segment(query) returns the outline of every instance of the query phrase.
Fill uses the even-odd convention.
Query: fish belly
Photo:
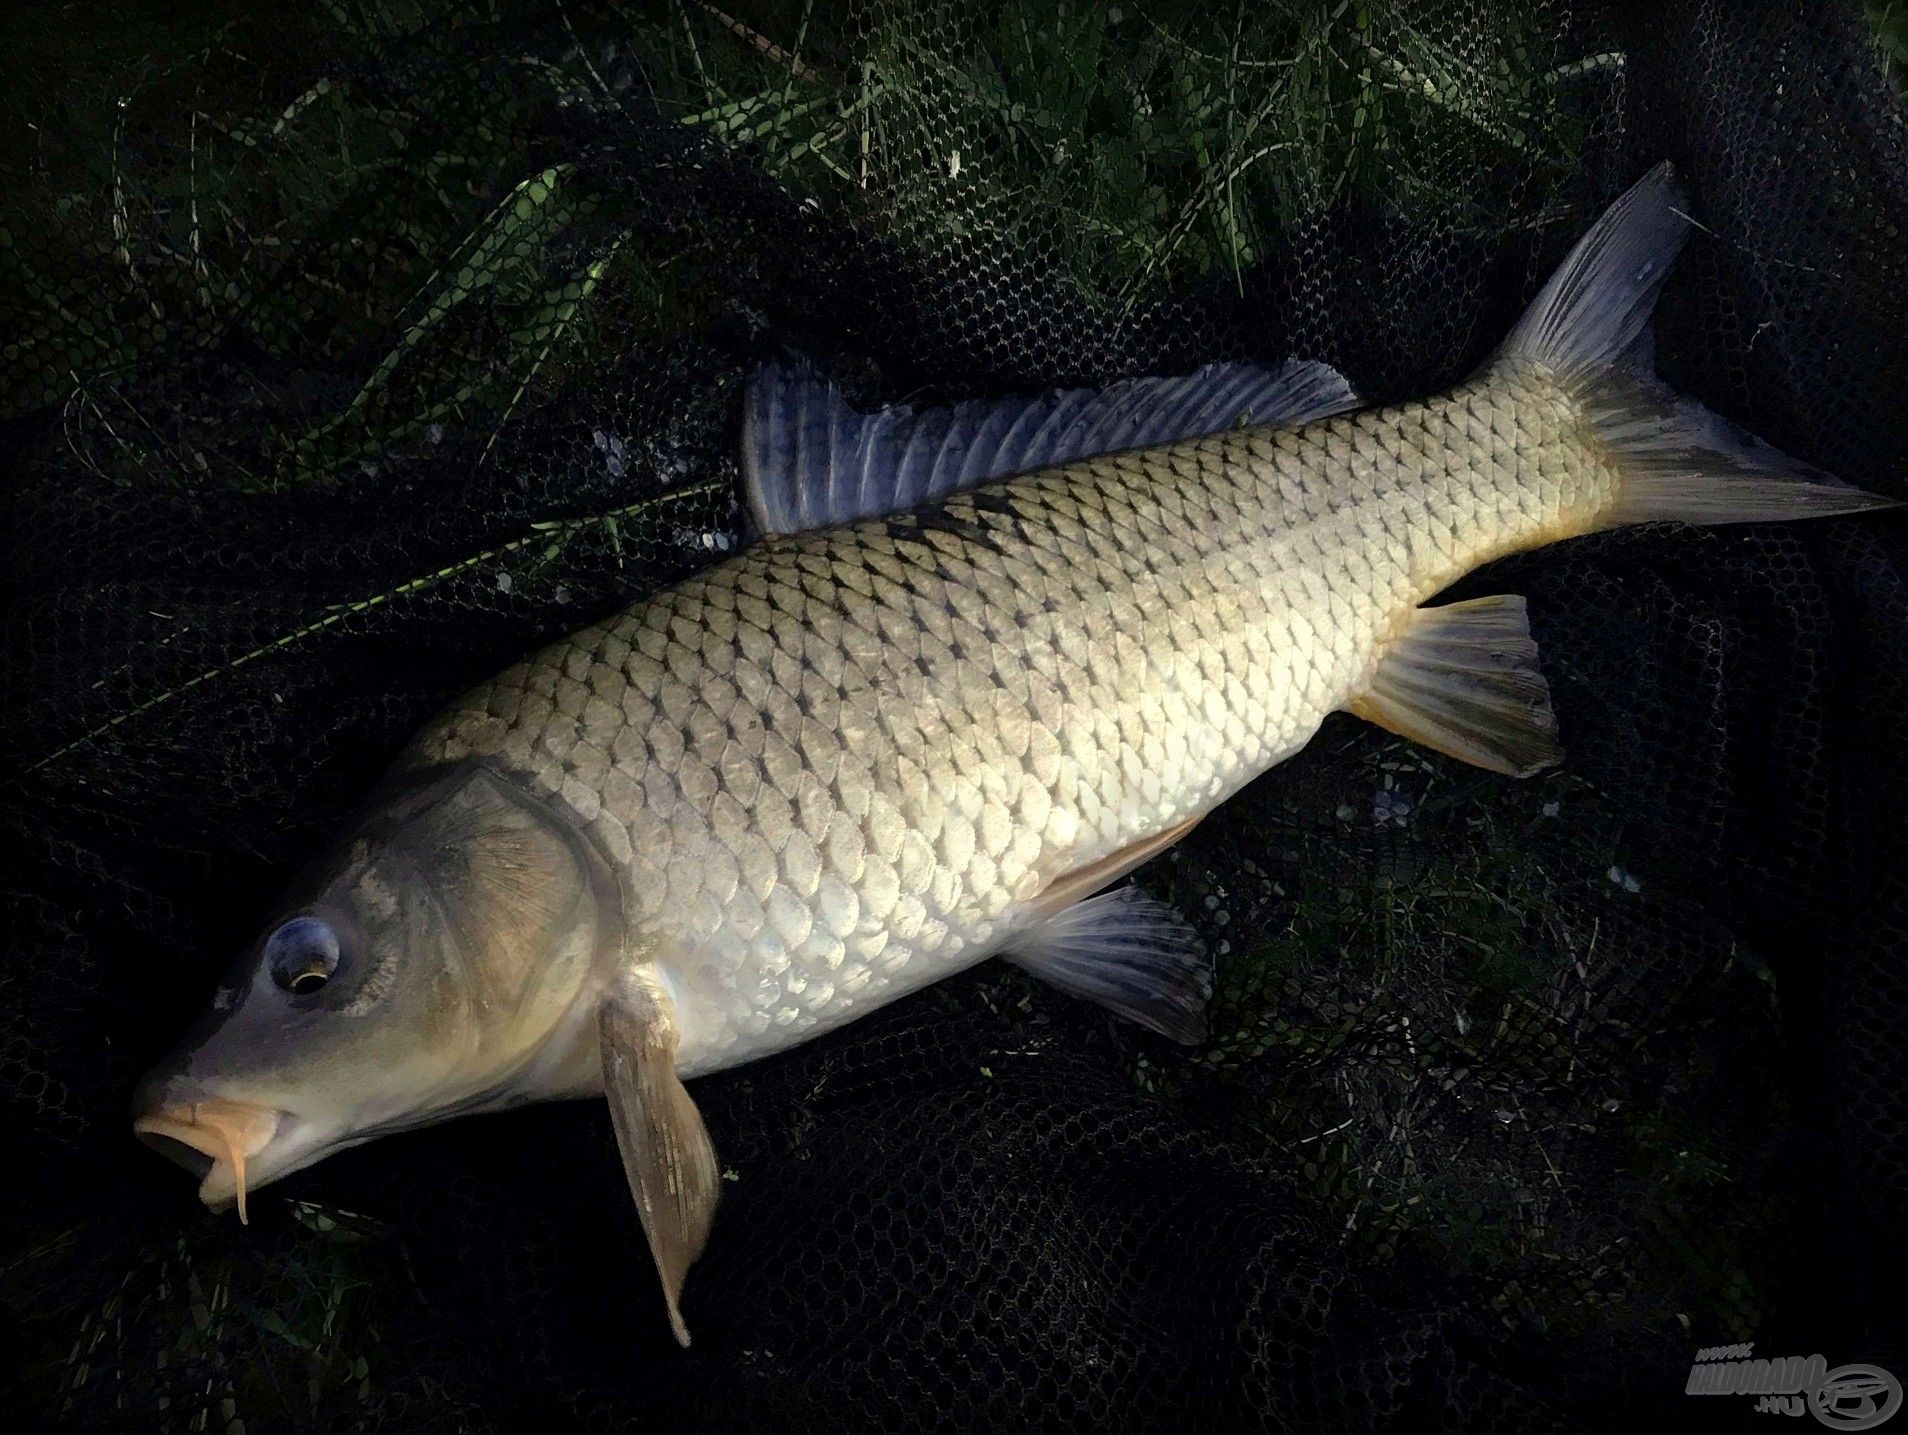
[[[683,1075],[724,1068],[800,1042],[1008,947],[1049,883],[1204,812],[1306,743],[1325,716],[1360,695],[1414,607],[1485,560],[1590,528],[1616,486],[1561,391],[1539,376],[1479,383],[1430,402],[1356,413],[1297,429],[1243,429],[1172,446],[1105,456],[988,485],[931,508],[772,540],[543,651],[466,696],[419,738],[422,761],[487,757],[562,802],[594,835],[623,883],[634,961],[654,962],[677,1002]]]

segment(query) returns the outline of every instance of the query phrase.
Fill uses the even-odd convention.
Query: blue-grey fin
[[[1533,368],[1564,388],[1598,452],[1618,473],[1617,494],[1593,522],[1599,528],[1666,520],[1706,523],[1762,522],[1857,512],[1901,503],[1857,489],[1760,441],[1695,401],[1676,394],[1654,377],[1650,316],[1691,225],[1686,196],[1667,160],[1654,168],[1611,205],[1565,258],[1487,367],[1507,373]]]
[[[1417,611],[1410,627],[1389,645],[1379,663],[1370,690],[1347,705],[1347,710],[1393,732],[1473,765],[1514,776],[1528,776],[1562,759],[1548,688],[1538,665],[1538,649],[1528,627],[1525,599],[1515,595],[1498,595]]]
[[[763,534],[788,533],[912,508],[984,482],[1100,454],[1181,441],[1245,424],[1290,426],[1358,408],[1361,402],[1341,374],[1320,362],[1293,360],[1275,371],[1244,363],[1215,363],[1182,377],[1125,379],[1100,390],[1076,389],[918,409],[899,405],[865,415],[853,409],[835,388],[808,366],[765,365],[750,381],[745,403],[743,446],[743,492],[754,523]]]
[[[699,1111],[675,1071],[678,1031],[673,1005],[658,981],[640,972],[620,982],[599,1008],[598,1027],[604,1084],[624,1169],[662,1284],[672,1331],[685,1348],[691,1341],[679,1308],[686,1273],[706,1244],[721,1186],[715,1155]]]
[[[1019,936],[1005,958],[1061,990],[1094,1003],[1181,1043],[1196,1043],[1204,1038],[1206,1005],[1212,990],[1212,972],[1199,936],[1173,908],[1129,885],[1074,904]]]

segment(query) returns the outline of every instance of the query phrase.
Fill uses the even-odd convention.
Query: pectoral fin
[[[700,1114],[674,1069],[678,1038],[674,1012],[666,994],[652,982],[628,981],[604,1005],[599,1016],[604,1085],[626,1174],[661,1280],[673,1333],[685,1348],[690,1338],[678,1307],[687,1270],[704,1248],[719,1195],[720,1181],[715,1156]]]
[[[1368,692],[1348,705],[1349,712],[1452,757],[1487,769],[1522,777],[1561,761],[1554,714],[1521,597],[1500,595],[1417,611],[1411,627],[1387,650]]]

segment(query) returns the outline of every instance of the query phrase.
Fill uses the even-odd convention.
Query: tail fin
[[[1723,418],[1670,390],[1653,376],[1650,316],[1664,281],[1689,230],[1685,198],[1668,162],[1662,163],[1624,194],[1578,243],[1510,334],[1492,367],[1542,366],[1569,389],[1623,476],[1616,503],[1601,519],[1604,527],[1663,520],[1709,523],[1769,521],[1861,511],[1899,503],[1854,488],[1763,443]]]

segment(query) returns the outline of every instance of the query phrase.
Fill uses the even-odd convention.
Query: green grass
[[[1563,100],[1598,68],[1561,68],[1514,5],[1491,32],[1434,35],[1388,4],[1288,3],[1241,7],[1109,6],[1084,0],[1037,0],[989,15],[923,8],[862,33],[834,29],[831,8],[792,3],[743,6],[744,18],[682,0],[655,39],[666,57],[651,74],[683,119],[757,151],[769,168],[809,191],[848,203],[897,237],[935,251],[991,244],[1048,256],[1092,299],[1129,311],[1188,275],[1228,274],[1236,286],[1275,237],[1350,194],[1387,195],[1466,216],[1469,196],[1436,177],[1509,162],[1540,169],[1566,166],[1578,138]]]
[[[1597,80],[1607,60],[1563,67],[1513,5],[1495,29],[1430,34],[1390,3],[1288,3],[1237,8],[1109,7],[1086,0],[1033,0],[990,17],[958,7],[897,7],[865,28],[807,0],[728,5],[677,0],[617,11],[614,33],[667,113],[898,241],[946,256],[1044,255],[1091,301],[1129,313],[1188,276],[1225,275],[1238,287],[1272,241],[1348,196],[1383,197],[1489,224],[1450,176],[1512,163],[1543,179],[1565,173],[1579,138],[1568,98]],[[0,413],[33,407],[160,344],[211,338],[237,317],[268,349],[338,354],[379,333],[392,341],[354,401],[315,433],[291,436],[262,481],[298,481],[473,404],[507,421],[514,387],[549,363],[610,266],[636,266],[653,286],[655,312],[691,322],[705,307],[669,292],[667,245],[566,263],[562,239],[592,204],[558,173],[523,166],[518,138],[528,111],[510,92],[459,86],[454,68],[436,91],[371,95],[346,72],[297,87],[269,108],[245,108],[246,66],[285,77],[461,12],[420,0],[408,6],[265,9],[249,24],[133,28],[119,34],[119,64],[73,49],[86,26],[29,31],[13,137],[0,171],[20,201],[0,246],[5,317],[22,337],[8,353]],[[526,59],[522,66],[559,94],[601,102],[604,76],[593,60]],[[476,317],[510,362],[451,365],[424,384],[422,357],[470,343]],[[53,98],[51,76],[88,74],[79,102]],[[487,212],[472,201],[503,178],[508,197]]]
[[[1507,1324],[1534,1321],[1559,1334],[1671,1319],[1663,1293],[1719,1319],[1748,1320],[1755,1233],[1772,1230],[1778,1208],[1758,1197],[1738,1134],[1715,1131],[1690,1115],[1691,1095],[1711,1079],[1712,1044],[1685,1010],[1691,978],[1631,969],[1639,938],[1674,899],[1626,884],[1624,818],[1592,787],[1565,772],[1519,784],[1476,773],[1395,740],[1326,729],[1309,752],[1265,783],[1279,793],[1254,802],[1246,891],[1235,890],[1230,838],[1205,856],[1197,836],[1141,879],[1207,924],[1219,950],[1210,1037],[1191,1062],[1166,1056],[1152,1039],[1130,1039],[1134,1080],[1223,1122],[1236,1141],[1295,1177],[1347,1240],[1382,1262],[1406,1248],[1469,1272]],[[1720,1008],[1745,1040],[1774,1040],[1775,1012],[1766,973],[1727,944],[1713,951]],[[1728,1211],[1727,1222],[1663,1223],[1662,1212]],[[1744,1110],[1758,1111],[1759,1094],[1741,1092]]]
[[[1865,0],[1866,15],[1874,31],[1879,56],[1899,86],[1908,91],[1908,5],[1901,0]]]
[[[369,1418],[379,1388],[381,1311],[412,1297],[413,1284],[403,1250],[378,1223],[359,1215],[296,1200],[287,1204],[293,1227],[257,1233],[252,1241],[234,1244],[223,1227],[207,1222],[145,1251],[93,1305],[81,1309],[61,1342],[24,1351],[23,1378],[45,1397],[43,1412],[64,1429],[111,1412],[129,1425],[157,1421],[151,1428],[206,1429],[209,1415],[227,1435],[281,1428],[348,1428]],[[31,1253],[9,1277],[33,1280]],[[43,1253],[49,1261],[62,1255],[57,1243]]]

